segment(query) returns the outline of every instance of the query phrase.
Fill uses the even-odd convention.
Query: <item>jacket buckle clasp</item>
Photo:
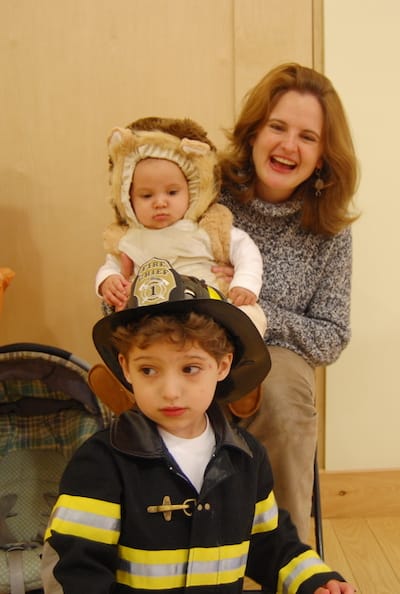
[[[187,499],[181,504],[172,504],[170,497],[167,495],[163,497],[163,501],[161,505],[151,505],[147,507],[147,513],[163,513],[164,518],[166,521],[170,521],[172,517],[172,512],[180,510],[184,512],[184,514],[190,517],[193,512],[193,508],[196,503],[196,499]]]

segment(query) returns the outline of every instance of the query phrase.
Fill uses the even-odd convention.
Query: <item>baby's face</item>
[[[166,159],[148,158],[140,161],[136,166],[133,177],[130,193],[132,207],[139,222],[148,228],[159,229],[169,226],[183,218],[189,206],[189,193],[187,180],[178,165]]]

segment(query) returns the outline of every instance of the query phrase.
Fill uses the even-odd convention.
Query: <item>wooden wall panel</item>
[[[101,231],[112,215],[108,204],[106,138],[111,128],[146,115],[190,116],[202,122],[218,145],[223,145],[222,127],[232,125],[235,110],[244,93],[271,66],[284,60],[312,61],[312,0],[291,0],[286,3],[269,0],[87,0],[3,0],[0,27],[0,65],[2,76],[0,124],[2,132],[0,151],[0,266],[11,266],[17,274],[6,294],[0,325],[0,342],[35,341],[62,347],[91,362],[97,361],[91,338],[91,327],[101,314],[93,286],[94,275],[103,258]]]
[[[278,0],[258,1],[237,0],[234,4],[234,104],[235,115],[239,111],[245,93],[271,68],[285,61],[293,61],[316,68],[322,71],[323,61],[322,33],[323,11],[322,0],[295,0],[283,3]],[[321,469],[325,467],[325,368],[320,368],[316,370],[317,392],[317,405],[319,417],[318,454],[318,462]]]
[[[231,0],[148,0],[73,0],[69,2],[49,0],[4,0],[0,26],[2,87],[0,167],[1,198],[0,213],[0,265],[13,267],[17,274],[7,294],[0,327],[0,342],[34,341],[57,345],[94,362],[95,354],[91,341],[91,327],[101,314],[93,283],[95,273],[103,258],[101,231],[112,215],[108,203],[106,138],[112,127],[146,115],[190,116],[202,122],[215,140],[222,138],[221,123],[232,118],[232,38]]]
[[[288,2],[277,0],[259,1],[237,0],[234,4],[235,73],[235,106],[238,107],[245,92],[251,87],[271,68],[283,62],[290,61],[295,61],[309,66],[313,66],[313,0],[292,0]]]

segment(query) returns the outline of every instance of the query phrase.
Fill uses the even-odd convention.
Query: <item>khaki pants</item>
[[[259,409],[253,417],[242,420],[240,424],[245,427],[264,444],[271,462],[275,484],[274,489],[279,507],[287,509],[290,513],[293,522],[296,526],[301,540],[308,543],[309,535],[314,469],[314,461],[317,439],[317,414],[315,406],[315,378],[314,369],[304,361],[302,357],[285,348],[269,346],[272,364],[271,371],[261,386],[262,401]]]

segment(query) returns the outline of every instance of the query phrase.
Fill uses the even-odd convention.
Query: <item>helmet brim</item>
[[[112,336],[117,327],[134,323],[140,320],[145,315],[170,315],[194,312],[209,316],[226,329],[234,345],[234,357],[230,372],[226,378],[218,383],[214,396],[221,402],[231,402],[239,399],[247,394],[261,383],[270,370],[271,362],[268,350],[259,332],[247,315],[235,306],[225,301],[216,299],[201,298],[170,301],[128,309],[112,314],[98,321],[93,328],[93,341],[98,352],[103,361],[122,384],[132,391],[132,386],[126,381],[118,360],[118,353],[112,343]]]

